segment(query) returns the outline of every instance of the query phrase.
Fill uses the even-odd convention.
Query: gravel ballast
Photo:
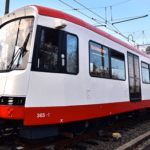
[[[116,129],[113,131],[110,132],[114,133],[112,132],[117,132],[121,134],[121,143],[119,143],[119,141],[114,138],[110,138],[109,141],[102,141],[95,138],[94,137],[87,140],[87,141],[91,141],[96,142],[99,144],[96,146],[92,145],[81,142],[77,143],[75,143],[79,145],[86,146],[87,148],[87,150],[114,150],[128,142],[134,139],[143,134],[148,133],[146,132],[150,131],[150,118],[146,118],[148,119],[144,121],[137,121],[139,122],[132,124],[134,123],[127,124],[129,125],[124,125],[124,127],[119,127],[121,128]],[[125,126],[129,126],[129,128],[127,127]]]

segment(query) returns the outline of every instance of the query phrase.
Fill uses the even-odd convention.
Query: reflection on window
[[[14,49],[14,48],[16,44],[17,35],[18,31],[18,28],[20,20],[16,20],[18,21],[14,21],[7,24],[0,29],[0,71],[5,70],[7,70],[7,67],[10,63],[13,57]]]
[[[128,65],[129,69],[129,77],[134,77],[134,71],[133,60],[133,56],[128,55],[128,61],[129,67]]]
[[[58,47],[59,43],[58,45],[59,37],[59,32],[58,30],[54,30],[46,28],[44,29],[42,29],[41,33],[41,37],[39,50],[39,54],[38,58],[37,67],[38,68],[43,70],[54,71],[58,70]]]
[[[142,73],[143,83],[150,83],[149,74],[149,65],[145,63],[142,63]]]
[[[136,56],[134,56],[134,61],[135,73],[136,78],[140,78],[139,69],[139,58]]]
[[[112,78],[117,79],[125,80],[125,67],[123,66],[125,66],[124,62],[125,64],[124,59],[124,55],[113,50],[111,52],[111,64]]]
[[[100,45],[93,42],[90,42],[90,74],[95,76],[108,77],[109,75],[109,59],[108,48],[104,47],[103,47]]]
[[[31,42],[32,32],[33,28],[34,18],[27,18],[23,19],[19,19],[15,21],[13,21],[3,26],[0,30],[0,71],[4,70],[13,69],[25,69],[27,66],[28,59]],[[29,39],[27,41],[25,49],[27,50],[27,52],[24,56],[24,53],[20,53],[20,55],[17,55],[16,60],[13,60],[16,52],[18,51],[19,53],[20,49],[19,48],[23,47],[24,44],[28,34],[30,33]],[[23,56],[25,57],[22,57]]]
[[[72,73],[77,73],[78,69],[77,71],[77,37],[69,34],[67,34],[67,72]]]
[[[30,32],[30,34],[27,45],[26,46],[26,50],[28,51],[30,50],[31,42],[32,33],[33,25],[34,21],[33,23],[33,18],[28,18],[24,19],[21,19],[20,24],[18,28],[19,28],[19,31],[17,43],[15,47],[15,51],[13,52],[17,53],[18,49],[22,47],[23,46],[25,41],[26,41],[28,35]],[[23,58],[22,56],[23,54],[17,57],[16,62],[15,60],[14,65],[17,65],[18,62],[18,65],[21,65],[17,68],[20,69],[26,68],[25,67],[27,64],[28,59],[29,55],[29,53],[27,53]]]

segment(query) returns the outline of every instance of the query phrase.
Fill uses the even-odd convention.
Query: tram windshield
[[[0,70],[1,72],[5,71],[14,70],[21,70],[26,68],[28,60],[32,34],[34,18],[24,18],[24,19],[20,19],[15,21],[13,21],[5,25],[0,28]]]

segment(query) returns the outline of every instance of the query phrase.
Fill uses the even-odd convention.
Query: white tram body
[[[4,60],[0,62],[3,67],[0,72],[0,94],[1,98],[0,111],[0,117],[4,119],[18,120],[22,120],[24,126],[41,125],[57,124],[82,120],[86,120],[99,117],[112,115],[150,107],[150,86],[147,75],[149,71],[150,56],[140,51],[118,39],[91,25],[75,17],[57,10],[35,5],[33,6],[27,6],[11,12],[0,19],[0,57],[3,58],[6,54],[9,59],[5,64]],[[17,29],[16,34],[18,34],[17,40],[19,40],[20,33],[24,34],[21,45],[14,44],[12,56],[9,51],[10,45],[6,42],[11,37],[16,35],[8,35],[6,40],[5,35],[12,31]],[[16,47],[21,47],[24,43],[26,39],[28,49],[24,56],[18,57],[13,63],[11,60],[15,54],[14,52],[21,51]],[[41,46],[49,44],[50,48],[54,43],[53,51],[47,51]],[[2,32],[6,25],[16,20],[14,27],[11,26]],[[28,34],[23,28],[29,28],[30,32],[29,38],[26,38]],[[18,98],[18,104],[13,104]],[[24,69],[17,69],[18,66],[23,68]],[[47,61],[42,60],[44,56]],[[28,19],[23,22],[22,19]],[[49,63],[48,60],[54,61]],[[22,67],[22,63],[26,66]],[[23,98],[23,106],[21,103]],[[73,53],[69,54],[71,50]],[[28,44],[30,40],[30,46]]]

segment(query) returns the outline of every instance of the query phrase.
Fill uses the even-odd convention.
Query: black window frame
[[[89,47],[88,45],[89,51],[89,73],[91,77],[101,78],[106,79],[117,80],[122,81],[126,81],[126,63],[125,54],[116,50],[113,49],[100,43],[96,42],[92,40],[89,40]],[[92,75],[90,71],[90,42],[92,42],[101,46],[103,50],[103,46],[104,47],[108,48],[108,53],[109,67],[109,77],[101,76]],[[111,62],[111,53],[112,51],[116,51],[118,53],[123,54],[124,58],[124,65],[125,79],[120,79],[112,78],[112,72],[111,65],[112,67]]]
[[[77,75],[79,72],[79,39],[77,35],[72,33],[66,32],[66,52],[65,56],[66,60],[65,58],[65,63],[66,73],[69,74]],[[67,36],[68,34],[76,37],[77,39],[77,72],[76,73],[72,73],[67,71]]]
[[[58,62],[59,66],[57,71],[52,71],[41,68],[37,68],[37,66],[36,66],[38,62],[38,59],[40,44],[39,45],[41,38],[42,29],[47,29],[45,28],[49,29],[53,29],[48,27],[37,25],[36,34],[34,46],[33,52],[34,50],[33,54],[32,63],[31,71],[45,72],[54,73],[59,73],[60,71],[60,51],[58,51]],[[58,45],[60,46],[60,39],[59,37],[59,42],[58,42],[59,44]],[[59,29],[55,29],[53,30],[57,30]]]
[[[138,102],[142,101],[142,97],[141,85],[141,77],[140,72],[141,74],[140,65],[140,60],[139,60],[140,56],[138,56],[138,55],[131,52],[127,51],[127,59],[128,73],[128,81],[129,95],[130,102]],[[130,55],[131,56],[132,54],[133,58],[133,70],[134,68],[133,72],[135,72],[134,59],[134,57],[137,57],[139,61],[138,61],[139,65],[139,69],[138,67],[139,71],[139,81],[140,91],[140,95],[141,97],[139,98],[134,98],[138,100],[133,100],[135,99],[131,98],[130,91],[130,77],[129,73],[130,75],[129,66],[128,67],[129,63],[128,56]],[[134,74],[135,76],[135,73]]]
[[[47,73],[58,73],[72,75],[77,75],[79,72],[79,39],[77,35],[69,32],[64,31],[57,29],[44,26],[41,25],[37,25],[35,38],[34,42],[34,46],[33,51],[32,60],[31,71]],[[53,71],[47,70],[41,68],[37,68],[37,64],[39,52],[37,51],[39,51],[39,47],[40,47],[39,43],[41,39],[41,35],[42,29],[47,29],[45,28],[55,30],[59,30],[59,42],[58,59],[59,69],[57,71]],[[71,73],[67,72],[66,63],[67,65],[67,55],[66,57],[67,51],[67,34],[69,34],[77,37],[77,73]],[[65,66],[62,66],[62,60],[61,55],[64,54],[65,56]]]
[[[125,62],[125,57],[124,53],[118,51],[113,49],[110,49],[110,61],[111,61],[112,55],[112,51],[116,52],[117,53],[121,53],[119,54],[123,55],[124,59],[124,67],[125,79],[122,79],[112,78],[112,63],[110,68],[111,70],[111,78],[117,80],[126,81],[126,62],[125,64],[126,60]],[[112,62],[110,62],[110,63],[111,63]]]
[[[91,77],[103,78],[110,79],[111,74],[110,73],[110,56],[109,58],[110,54],[110,51],[108,47],[101,44],[92,40],[89,40],[89,73]],[[90,71],[90,42],[92,42],[96,44],[101,46],[103,50],[103,46],[104,47],[108,48],[108,53],[109,67],[109,76],[102,76],[92,75]]]
[[[31,18],[34,19],[33,24],[33,28],[32,32],[29,37],[28,41],[31,40],[30,43],[31,41],[30,46],[30,48],[28,52],[26,53],[29,53],[28,58],[26,63],[26,67],[25,67],[22,69],[20,68],[18,69],[19,68],[11,70],[10,68],[10,70],[6,70],[0,71],[0,73],[10,72],[16,70],[17,71],[22,70],[26,70],[28,66],[30,51],[31,53],[31,48],[32,38],[34,37],[33,34],[35,19],[35,17],[31,15],[27,16],[24,16],[16,18],[15,18],[4,23],[0,25],[0,29],[4,26],[14,21],[20,20],[18,25],[20,25],[21,20],[23,19],[27,19]],[[16,43],[18,41],[19,29],[17,32]],[[15,47],[14,50],[13,55],[14,57],[15,51]]]
[[[150,84],[150,65],[147,63],[143,61],[141,61],[141,69],[142,81],[143,84]],[[142,67],[142,63],[144,63],[148,65],[149,75],[149,83],[144,82],[143,79]],[[144,67],[143,66],[143,68],[144,68]]]

